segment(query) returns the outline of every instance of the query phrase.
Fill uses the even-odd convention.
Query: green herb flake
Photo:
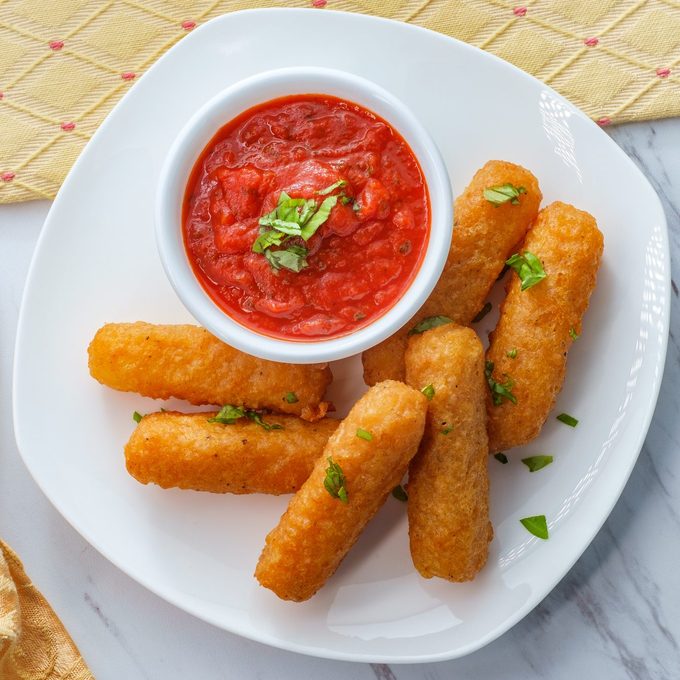
[[[225,404],[215,416],[208,419],[208,422],[214,422],[227,425],[229,424],[233,424],[239,419],[244,417],[246,412],[242,407],[237,407],[230,404]]]
[[[451,426],[446,426],[448,427],[443,427],[440,431],[441,434],[444,435],[448,435],[453,429],[453,427]]]
[[[486,188],[483,192],[484,198],[497,207],[509,201],[513,205],[519,205],[519,195],[527,193],[525,188],[521,186],[517,187],[509,183],[501,185],[498,185]]]
[[[435,394],[435,389],[432,384],[430,384],[420,390],[425,395],[429,402],[430,401],[431,401]]]
[[[569,334],[573,342],[574,341],[575,341],[581,336],[577,333],[573,327],[569,329]]]
[[[546,540],[549,538],[549,534],[545,515],[541,515],[537,516],[533,516],[520,519],[522,524],[530,533],[539,538]]]
[[[347,182],[341,179],[332,184],[324,189],[317,191],[316,193],[321,196],[325,196],[330,194],[338,188],[346,186]]]
[[[417,334],[421,334],[426,331],[448,323],[452,323],[452,320],[446,316],[441,315],[439,316],[434,316],[426,318],[421,321],[408,332],[409,336]]]
[[[272,218],[264,217],[259,220],[260,226],[268,226],[272,227],[277,231],[290,236],[301,236],[301,226],[296,222],[284,220],[277,218]]]
[[[299,400],[297,396],[294,392],[288,392],[284,397],[284,399],[287,403],[292,404],[297,403]]]
[[[569,426],[574,428],[578,425],[579,421],[571,415],[564,413],[562,413],[555,417],[559,421]]]
[[[332,457],[329,456],[328,459],[329,467],[325,470],[326,474],[324,481],[324,487],[333,498],[337,498],[342,502],[348,504],[348,494],[345,486],[346,482],[344,474],[340,466],[334,462]]]
[[[401,485],[397,485],[391,492],[393,497],[398,500],[404,502],[408,501],[408,494]]]
[[[507,457],[504,453],[500,452],[495,454],[494,453],[494,458],[503,464],[507,464],[509,461]]]
[[[518,252],[511,256],[506,262],[517,274],[521,281],[521,290],[523,291],[534,286],[544,279],[547,275],[543,268],[542,264],[538,257],[526,250],[521,256]]]
[[[507,352],[506,355],[509,358],[514,359],[517,357],[518,353],[518,352],[517,348],[513,348],[513,349]]]
[[[543,455],[537,455],[522,459],[522,463],[523,463],[528,467],[530,472],[534,472],[539,470],[547,466],[553,462],[553,456]]]
[[[143,417],[139,412],[135,411],[134,410],[132,417],[133,421],[138,424],[140,423]]]
[[[490,312],[492,308],[492,304],[488,301],[482,308],[475,316],[472,320],[473,323],[476,323],[480,321]]]
[[[286,249],[280,250],[274,250],[268,249],[264,251],[264,255],[269,262],[273,269],[277,270],[284,268],[297,273],[309,265],[306,259],[308,252],[306,248],[299,246],[291,246]]]
[[[281,232],[272,230],[266,231],[263,230],[253,244],[252,251],[260,254],[263,253],[272,246],[279,246],[286,237],[286,235]]]
[[[279,424],[272,423],[274,424],[267,423],[263,420],[262,415],[255,411],[250,411],[250,410],[245,413],[246,417],[254,422],[267,431],[276,430],[281,430],[285,428]]]
[[[371,433],[364,429],[360,428],[359,427],[356,431],[356,435],[357,437],[366,441],[372,441],[373,437]]]
[[[346,195],[342,194],[339,199],[341,204],[343,205],[347,205],[354,202],[354,198]]]
[[[284,429],[280,424],[269,424],[264,421],[261,414],[253,410],[247,410],[244,408],[228,404],[223,406],[215,416],[208,419],[208,422],[214,422],[226,425],[234,424],[238,420],[245,417],[251,420],[267,431]]]
[[[306,241],[310,239],[328,218],[333,207],[337,204],[338,196],[329,196],[323,200],[323,201],[318,209],[302,227],[301,232],[301,237]]]
[[[504,399],[516,404],[517,400],[511,391],[514,386],[514,381],[506,374],[503,375],[505,382],[501,383],[497,382],[493,377],[494,363],[490,361],[486,361],[485,368],[485,375],[492,397],[493,405],[498,406],[502,404]]]

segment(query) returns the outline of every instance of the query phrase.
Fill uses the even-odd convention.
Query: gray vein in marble
[[[371,668],[376,676],[377,680],[397,680],[389,665],[385,664],[370,664]]]
[[[150,680],[150,676],[145,671],[143,665],[130,648],[124,637],[114,622],[109,619],[103,612],[100,606],[86,591],[83,596],[86,603],[105,627],[119,643],[139,670],[142,677]]]

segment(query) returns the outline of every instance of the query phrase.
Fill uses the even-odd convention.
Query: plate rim
[[[491,53],[446,35],[418,25],[363,13],[324,9],[322,15],[346,15],[359,22],[379,23],[428,34],[430,39],[455,43],[457,47],[475,53],[476,57],[487,58],[547,91],[567,105],[569,109],[607,138],[610,147],[648,189],[659,215],[664,254],[663,309],[660,317],[664,325],[663,338],[653,365],[661,369],[654,378],[650,403],[631,449],[636,451],[616,485],[610,485],[607,494],[606,510],[596,522],[592,523],[575,550],[572,559],[556,570],[549,587],[539,595],[531,597],[500,624],[476,640],[453,651],[421,654],[411,654],[398,657],[360,652],[345,652],[330,648],[310,647],[294,641],[280,639],[266,632],[245,632],[225,623],[187,602],[180,603],[172,590],[156,586],[134,570],[123,566],[119,560],[90,536],[88,531],[80,528],[77,518],[62,511],[57,502],[48,492],[25,454],[17,399],[19,367],[23,362],[22,340],[25,334],[26,300],[36,275],[37,261],[55,212],[84,159],[90,156],[92,144],[108,127],[134,86],[120,99],[98,127],[79,155],[55,197],[43,224],[32,255],[22,294],[15,339],[11,389],[13,429],[19,453],[33,480],[54,508],[81,537],[117,568],[158,597],[189,614],[231,634],[276,648],[318,658],[363,663],[411,664],[444,661],[466,656],[488,645],[515,626],[548,596],[582,556],[611,514],[627,483],[640,455],[655,412],[663,379],[669,338],[671,273],[668,226],[665,212],[659,196],[648,179],[621,147],[581,110],[547,84]],[[216,23],[229,22],[233,16],[249,14],[320,14],[320,9],[275,7],[240,10],[219,15],[200,25],[185,39],[196,40],[193,36],[200,35]],[[139,78],[139,83],[185,41],[180,40],[156,60]]]

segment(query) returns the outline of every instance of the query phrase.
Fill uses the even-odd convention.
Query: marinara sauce
[[[263,334],[293,340],[321,340],[344,335],[371,323],[392,307],[409,287],[424,257],[430,230],[429,196],[421,168],[408,144],[386,121],[358,105],[326,95],[298,95],[271,101],[248,110],[220,129],[202,153],[192,171],[184,199],[183,222],[185,248],[197,278],[216,304],[236,321]],[[260,225],[260,219],[278,208],[282,192],[292,199],[312,199],[318,207],[330,194],[338,198],[324,222],[306,242],[299,236],[283,236],[285,242],[270,247],[268,256],[252,250],[257,237],[271,228]],[[276,251],[285,249],[306,254],[297,272],[275,264]]]

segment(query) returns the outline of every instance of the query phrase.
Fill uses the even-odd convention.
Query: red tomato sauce
[[[299,95],[274,100],[248,110],[220,129],[197,160],[187,186],[183,208],[183,234],[186,251],[197,278],[216,304],[234,320],[265,335],[304,341],[342,336],[365,326],[384,314],[401,298],[418,271],[426,250],[430,227],[429,197],[422,170],[407,143],[387,122],[358,105],[325,95]],[[295,235],[273,250],[293,245],[307,248],[306,266],[298,272],[283,268],[275,269],[262,253],[253,252],[253,245],[263,229],[258,220],[275,209],[283,190],[292,198],[314,199],[319,205],[326,196],[318,194],[340,180],[345,183],[331,192],[339,198],[327,219],[307,242]]]

